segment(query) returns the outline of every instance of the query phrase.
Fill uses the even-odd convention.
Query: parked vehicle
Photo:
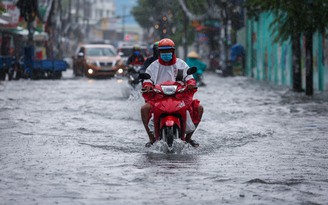
[[[8,80],[12,80],[13,78],[14,72],[13,68],[14,69],[12,65],[13,59],[11,56],[0,56],[0,80],[4,80],[6,79],[6,75],[8,75]]]
[[[26,78],[30,78],[35,80],[40,79],[60,79],[62,76],[62,72],[66,70],[69,66],[66,61],[62,60],[50,60],[44,59],[46,60],[35,60],[29,61],[25,60],[20,62],[20,68],[24,74],[22,77]]]
[[[35,80],[40,79],[60,79],[62,76],[62,72],[66,70],[69,66],[65,61],[61,60],[47,60],[49,59],[41,60],[36,60],[32,58],[26,58],[25,59],[23,55],[18,61],[14,57],[8,56],[4,57],[0,57],[0,80],[6,80],[6,74],[8,74],[8,81],[13,79],[17,80],[21,78],[30,78]]]
[[[113,77],[119,68],[124,66],[122,59],[117,53],[115,48],[111,45],[107,44],[82,44],[79,45],[73,58],[73,72],[75,76],[85,76],[91,78],[104,78]]]

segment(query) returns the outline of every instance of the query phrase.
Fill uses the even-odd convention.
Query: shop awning
[[[0,18],[0,25],[8,25],[9,23],[9,22],[5,20]]]
[[[14,34],[22,36],[27,39],[29,34],[28,30],[21,27],[11,28],[0,27],[0,31],[4,31],[5,32]],[[47,41],[49,39],[49,35],[45,32],[41,32],[35,31],[33,36],[33,40],[36,41]]]

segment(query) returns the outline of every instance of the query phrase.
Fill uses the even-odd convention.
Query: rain
[[[164,24],[153,18],[157,15],[152,13],[146,21],[155,21],[151,28],[140,20],[138,10],[145,0],[107,1],[116,10],[104,9],[103,16],[115,16],[115,21],[99,22],[93,27],[93,12],[98,16],[101,12],[86,11],[85,6],[98,8],[97,1],[61,1],[39,0],[38,7],[44,18],[51,9],[50,3],[63,13],[60,27],[68,33],[56,33],[62,38],[57,38],[48,30],[34,32],[32,36],[24,19],[20,19],[15,31],[8,27],[8,15],[14,15],[18,6],[16,1],[1,1],[5,6],[0,18],[1,47],[9,46],[9,50],[2,49],[1,60],[12,59],[17,53],[17,63],[7,67],[5,62],[1,68],[5,77],[0,80],[0,204],[202,204],[327,204],[328,198],[328,146],[328,102],[326,73],[328,64],[327,37],[314,34],[314,42],[322,41],[322,45],[313,44],[314,57],[312,82],[307,79],[306,46],[301,46],[301,79],[297,78],[293,69],[292,41],[288,40],[271,47],[266,42],[271,34],[253,30],[255,26],[262,26],[255,20],[250,24],[238,24],[231,18],[231,29],[247,27],[250,35],[244,35],[244,42],[232,33],[223,38],[222,33],[226,27],[217,22],[208,22],[209,18],[221,20],[221,15],[214,16],[201,10],[207,8],[212,1],[174,1],[178,10],[170,16],[169,0],[151,6],[165,13],[172,24]],[[176,140],[174,152],[168,152],[164,141],[157,141],[150,147],[144,147],[149,140],[141,118],[140,111],[145,102],[141,90],[142,84],[132,79],[135,75],[125,76],[128,66],[124,54],[136,46],[146,57],[151,56],[154,42],[163,38],[174,38],[176,57],[185,60],[193,50],[207,67],[200,77],[194,98],[199,99],[204,111],[201,122],[191,138],[200,144],[196,148],[182,140]],[[221,1],[211,7],[212,11],[221,11],[223,6],[234,9],[235,13],[244,9],[238,2]],[[181,17],[179,12],[187,18],[199,19],[200,24],[185,28],[176,21]],[[232,59],[233,45],[243,45],[245,54]],[[190,29],[197,34],[183,40],[179,29]],[[105,23],[110,29],[100,36],[94,30]],[[67,23],[69,7],[72,22],[80,22],[79,28]],[[54,43],[54,49],[43,49],[43,41]],[[88,36],[72,36],[77,30],[88,31]],[[25,54],[23,59],[19,57],[20,52],[5,53],[18,48]],[[101,50],[107,54],[101,57],[91,55]],[[24,44],[19,47],[14,43],[17,37]],[[157,24],[162,30],[166,26],[168,33],[155,29]],[[253,38],[254,44],[250,47],[245,44]],[[79,13],[91,16],[79,19]],[[11,39],[9,44],[4,43],[6,39]],[[322,7],[327,6],[326,2],[322,1]],[[264,27],[263,16],[259,17]],[[96,67],[107,67],[103,71]],[[226,40],[231,36],[231,44]],[[267,23],[273,19],[270,15]],[[190,45],[183,44],[190,41]]]

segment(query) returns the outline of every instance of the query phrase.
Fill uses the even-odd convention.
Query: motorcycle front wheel
[[[179,128],[178,130],[177,126],[175,126],[171,127],[173,126],[168,127],[166,126],[162,128],[162,140],[163,140],[167,143],[168,147],[172,147],[174,140],[179,138],[180,137]]]

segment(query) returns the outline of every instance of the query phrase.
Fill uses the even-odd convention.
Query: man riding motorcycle
[[[133,48],[132,53],[129,57],[127,61],[127,65],[143,65],[143,64],[145,61],[145,57],[142,55],[140,46],[136,45]]]
[[[158,59],[159,52],[158,49],[158,45],[159,41],[158,41],[154,43],[153,46],[152,51],[153,49],[153,55],[147,58],[145,62],[144,63],[142,70],[142,71],[146,71],[147,67],[153,62]]]
[[[171,39],[165,38],[160,41],[158,45],[159,53],[158,60],[154,61],[147,69],[146,72],[151,76],[151,80],[145,80],[143,83],[143,88],[144,92],[143,96],[146,102],[141,109],[141,116],[144,126],[149,137],[149,141],[146,145],[146,147],[150,147],[155,141],[155,138],[152,131],[150,130],[148,125],[151,117],[154,104],[154,100],[147,93],[153,89],[153,85],[159,84],[166,81],[176,81],[177,75],[178,77],[179,70],[183,70],[181,77],[186,80],[187,89],[191,91],[195,91],[196,87],[196,82],[192,76],[193,75],[187,75],[187,70],[189,67],[182,59],[176,58],[175,51],[175,44]],[[192,123],[197,127],[202,117],[203,112],[203,108],[200,104],[200,101],[196,99],[193,99],[188,109],[191,117]],[[192,135],[195,130],[190,130],[186,135],[186,141],[194,147],[198,147],[199,145],[196,141],[191,139]],[[186,124],[191,124],[187,122]]]
[[[132,50],[132,54],[129,57],[126,64],[127,65],[126,69],[127,74],[126,74],[129,80],[129,84],[134,88],[139,84],[139,73],[141,73],[145,59],[144,55],[141,52],[141,48],[139,45],[135,45]]]

